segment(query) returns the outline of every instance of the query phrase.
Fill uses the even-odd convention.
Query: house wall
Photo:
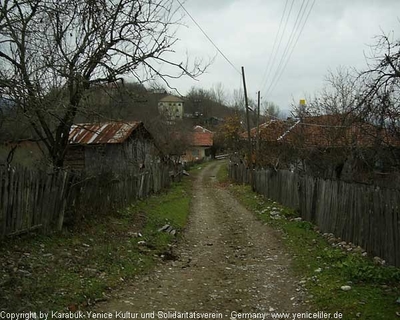
[[[181,102],[159,102],[158,105],[159,112],[160,114],[165,116],[168,120],[183,119],[183,103]]]
[[[68,145],[67,150],[64,161],[64,166],[67,168],[75,170],[83,170],[85,167],[85,147],[81,145]]]
[[[126,160],[127,166],[135,166],[139,168],[146,167],[154,160],[155,152],[155,146],[153,141],[148,139],[140,138],[142,139],[131,139],[123,145],[123,156]]]
[[[210,154],[211,148],[207,147],[194,147],[186,151],[185,155],[182,157],[183,161],[188,162],[190,162],[200,160],[207,160],[211,158]]]
[[[74,169],[79,170],[96,171],[106,169],[113,171],[129,169],[135,169],[139,170],[144,167],[148,167],[154,158],[155,152],[155,146],[153,140],[142,136],[140,133],[137,133],[123,143],[117,144],[85,145],[73,145],[69,147],[65,163],[65,166]]]
[[[151,162],[154,152],[154,143],[146,139],[131,139],[121,144],[113,144],[94,146],[89,146],[85,148],[85,169],[91,171],[91,170],[106,169],[104,168],[114,171],[129,169],[137,169],[139,170],[144,167],[148,167]]]

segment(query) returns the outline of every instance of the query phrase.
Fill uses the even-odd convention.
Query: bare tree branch
[[[203,73],[208,65],[196,60],[191,68],[188,61],[182,63],[166,57],[165,53],[173,53],[172,47],[176,44],[175,28],[180,24],[174,0],[121,0],[117,1],[69,0],[50,1],[46,0],[33,0],[9,1],[0,2],[0,66],[0,95],[9,97],[25,114],[39,138],[43,140],[55,167],[62,166],[70,128],[78,112],[83,108],[85,96],[91,86],[102,82],[111,83],[126,76],[135,78],[141,81],[161,79],[169,86],[168,80],[185,76],[194,78]],[[164,65],[170,65],[175,70],[167,73],[161,71]],[[51,94],[58,90],[64,94]]]

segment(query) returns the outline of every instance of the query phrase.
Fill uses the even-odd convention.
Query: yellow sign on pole
[[[306,104],[306,100],[304,99],[300,99],[300,105],[304,106]]]

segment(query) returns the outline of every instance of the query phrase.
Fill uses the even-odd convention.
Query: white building
[[[158,109],[160,114],[164,116],[167,120],[172,121],[180,119],[180,120],[183,119],[184,110],[183,108],[184,102],[185,101],[180,98],[175,96],[169,95],[159,100],[158,105]]]

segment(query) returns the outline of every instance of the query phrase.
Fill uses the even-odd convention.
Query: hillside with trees
[[[179,21],[171,1],[163,0],[151,1],[119,1],[117,5],[111,2],[75,1],[62,1],[52,2],[36,0],[34,1],[5,1],[0,4],[0,35],[2,39],[2,47],[0,51],[0,96],[9,99],[25,118],[34,133],[42,143],[54,168],[62,167],[67,146],[69,130],[78,116],[86,114],[87,100],[91,90],[98,86],[112,85],[128,76],[143,82],[158,77],[167,84],[170,77],[178,78],[184,76],[196,77],[203,73],[209,63],[178,62],[165,57],[165,53],[170,51],[176,41],[174,30]],[[172,71],[168,74],[161,73],[157,64],[161,62],[170,66]]]

